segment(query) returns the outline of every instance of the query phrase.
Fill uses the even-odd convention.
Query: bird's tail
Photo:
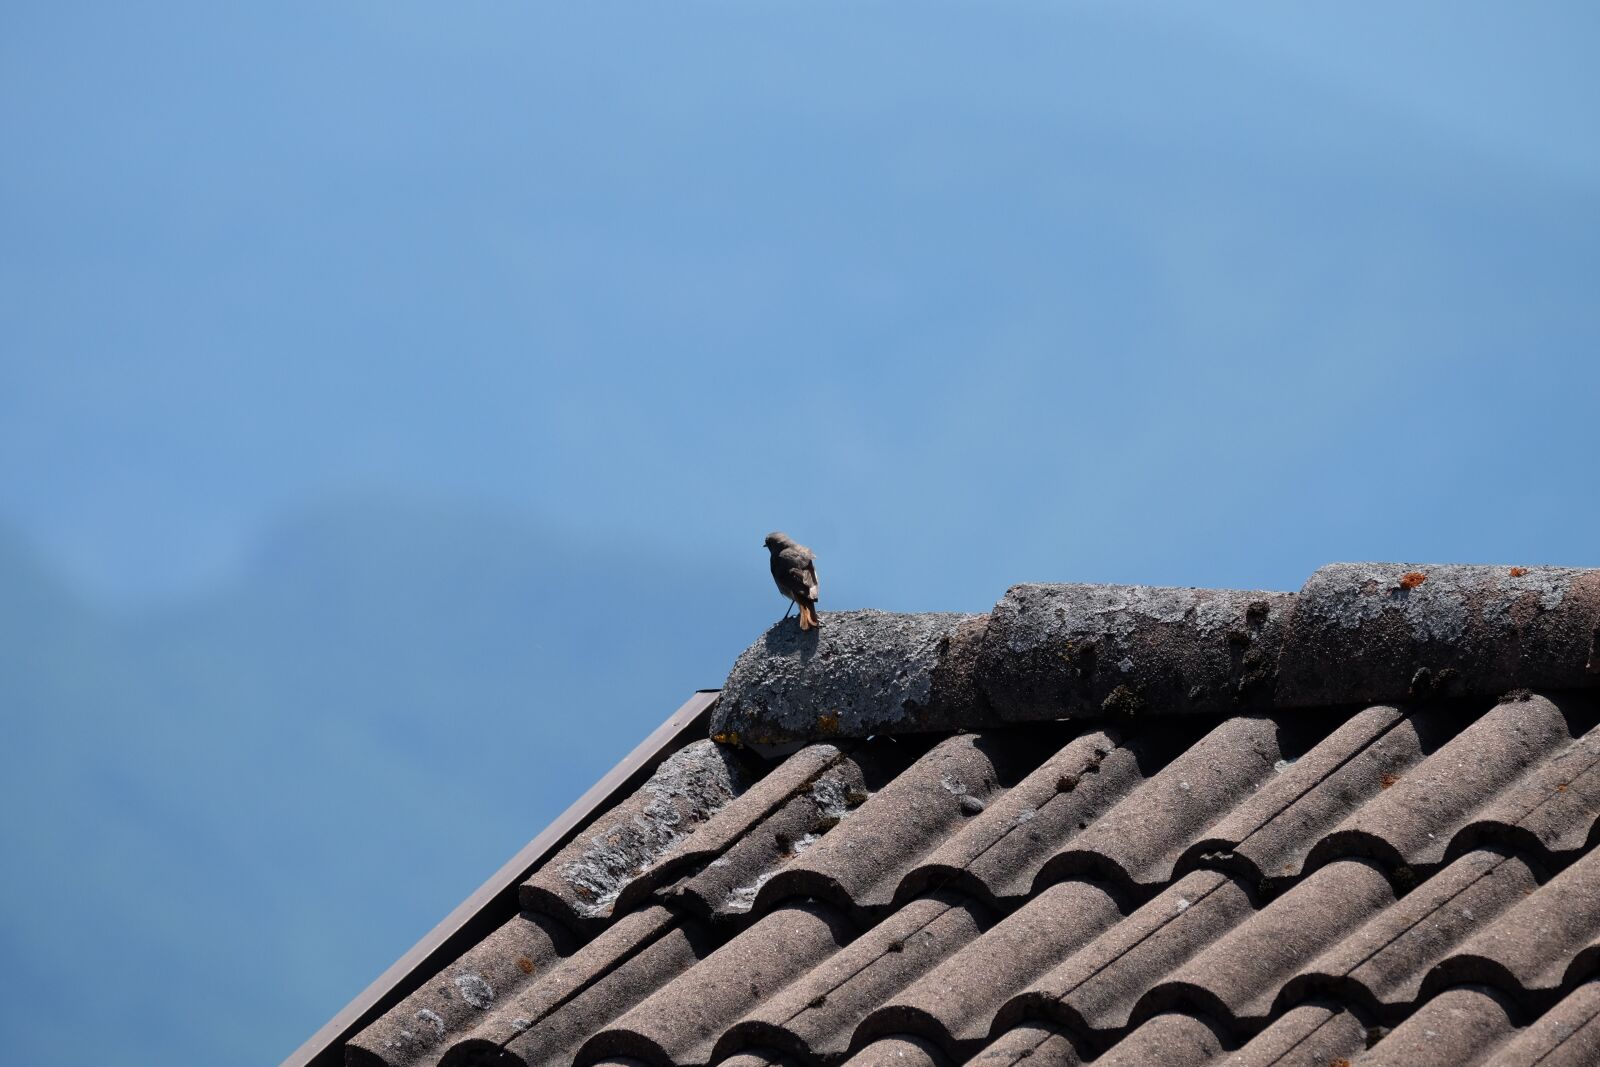
[[[814,606],[801,604],[800,609],[799,625],[802,630],[808,630],[820,627],[820,621]]]

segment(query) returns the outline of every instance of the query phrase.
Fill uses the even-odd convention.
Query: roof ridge
[[[712,736],[721,742],[761,744],[985,727],[1017,722],[1100,716],[1233,713],[1273,709],[1493,697],[1518,689],[1566,690],[1600,688],[1600,568],[1338,563],[1317,569],[1298,593],[1152,586],[1030,583],[1012,586],[988,615],[832,611],[821,630],[802,631],[788,622],[778,622],[736,660],[711,720]]]

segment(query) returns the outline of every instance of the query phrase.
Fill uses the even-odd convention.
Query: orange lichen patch
[[[1411,590],[1417,588],[1427,580],[1427,576],[1423,573],[1418,571],[1413,571],[1405,573],[1398,581],[1401,587],[1407,590]]]
[[[1565,793],[1568,788],[1568,783],[1558,783],[1555,790],[1559,793]]]
[[[714,734],[711,739],[718,744],[723,744],[737,747],[740,743],[740,734],[736,731],[727,731]]]
[[[1521,577],[1528,573],[1527,568],[1518,566],[1514,566],[1509,569],[1509,573],[1511,577]]]
[[[1331,1060],[1328,1067],[1351,1067],[1351,1062],[1346,1058],[1339,1057]]]
[[[829,712],[821,715],[818,719],[818,729],[825,734],[833,734],[837,732],[839,727],[839,717],[837,712]]]
[[[533,973],[535,966],[532,960],[526,955],[517,957],[516,964],[519,970],[525,975]]]
[[[1398,782],[1399,776],[1392,773],[1384,773],[1380,780],[1382,789],[1389,788]]]

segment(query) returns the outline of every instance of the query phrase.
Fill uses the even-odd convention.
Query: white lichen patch
[[[1321,615],[1342,629],[1358,629],[1365,623],[1390,610],[1402,612],[1414,640],[1450,643],[1460,640],[1468,628],[1474,609],[1484,622],[1497,629],[1511,626],[1513,609],[1528,596],[1537,596],[1539,609],[1547,611],[1560,608],[1578,571],[1553,567],[1518,568],[1479,566],[1383,565],[1333,565],[1318,574],[1325,574],[1316,594]],[[1402,584],[1402,580],[1413,574],[1422,576],[1416,584]]]
[[[849,791],[844,782],[836,778],[824,777],[819,779],[813,784],[809,794],[822,817],[840,819],[851,811]]]
[[[432,1029],[435,1037],[443,1037],[446,1031],[446,1025],[442,1017],[427,1008],[415,1012],[415,1018]]]
[[[591,915],[604,915],[630,881],[683,839],[746,787],[737,765],[724,750],[711,741],[700,741],[685,747],[667,759],[631,800],[644,799],[642,809],[591,838],[581,857],[562,868],[562,875],[577,892],[580,909]]]
[[[806,833],[794,841],[791,847],[791,857],[801,855],[820,840],[821,835],[814,833]]]
[[[1428,593],[1426,584],[1410,594],[1419,601],[1417,609],[1409,613],[1411,631],[1414,638],[1420,641],[1430,640],[1450,644],[1457,642],[1466,631],[1468,620],[1467,603],[1465,597],[1455,590],[1443,588]]]
[[[1002,624],[1009,650],[1020,654],[1031,648],[1060,643],[1104,642],[1102,651],[1115,655],[1110,661],[1126,672],[1136,668],[1136,658],[1131,655],[1134,635],[1149,631],[1152,626],[1182,627],[1206,641],[1248,624],[1248,608],[1262,598],[1271,610],[1273,594],[1249,594],[1233,591],[1144,586],[1080,585],[1065,586],[1025,585],[1013,587],[996,611],[1008,616]]]
[[[474,972],[466,972],[454,977],[453,982],[462,999],[471,1006],[480,1010],[487,1009],[495,996],[494,990],[481,974]]]
[[[733,889],[728,895],[726,902],[727,910],[735,912],[747,912],[752,909],[761,888],[775,875],[776,871],[764,873],[759,876],[750,884]]]
[[[1197,591],[1194,606],[1194,626],[1202,636],[1210,636],[1233,625],[1236,620],[1236,606],[1228,599],[1221,596],[1205,595],[1205,591]]]
[[[761,889],[778,872],[774,870],[762,874],[749,884],[735,888],[729,892],[725,902],[728,910],[736,912],[748,912],[752,908]],[[821,840],[821,833],[806,833],[787,845],[787,850],[779,862],[785,862],[803,854]]]
[[[957,797],[962,796],[968,793],[968,788],[962,781],[948,774],[942,774],[940,778],[940,784],[946,791]]]
[[[1388,592],[1392,584],[1389,573],[1372,570],[1361,570],[1346,576],[1341,575],[1331,587],[1318,590],[1319,606],[1333,623],[1345,630],[1359,630],[1367,621],[1379,617],[1391,604]],[[1323,570],[1330,571],[1341,569],[1334,566]]]

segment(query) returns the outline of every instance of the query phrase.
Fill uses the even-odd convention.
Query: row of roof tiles
[[[1403,899],[1371,861],[1337,860],[1259,909],[1248,886],[1221,872],[1197,870],[1126,915],[1103,884],[1073,880],[1057,884],[1002,921],[958,894],[938,893],[912,902],[863,934],[840,910],[815,901],[784,903],[719,947],[714,931],[657,907],[632,914],[579,955],[578,965],[516,995],[500,1018],[475,1029],[444,1063],[557,1063],[623,1054],[656,1064],[710,1064],[751,1048],[803,1062],[836,1062],[879,1037],[914,1034],[957,1061],[1029,1020],[1047,1020],[1080,1039],[1110,1041],[1141,1020],[1181,1007],[1205,1013],[1229,1034],[1248,1034],[1296,1003],[1327,995],[1375,1020],[1398,1022],[1414,1004],[1458,984],[1486,983],[1532,1012],[1549,1006],[1592,967],[1600,915],[1600,861],[1586,858],[1545,884],[1518,858],[1490,848],[1468,853]],[[640,990],[651,991],[618,1016],[606,1019]]]
[[[1485,835],[1496,835],[1542,859],[1561,862],[1585,847],[1600,783],[1600,740],[1589,704],[1523,694],[1499,704],[1463,728],[1463,709],[1445,704],[1407,711],[1382,705],[1342,717],[1233,716],[1208,731],[1178,722],[1134,732],[1112,726],[1065,735],[1052,728],[951,735],[901,771],[910,744],[889,738],[849,749],[829,744],[808,746],[713,816],[701,832],[631,872],[623,905],[656,891],[706,915],[729,915],[798,895],[813,895],[870,918],[932,884],[949,881],[1001,907],[1071,873],[1091,873],[1135,893],[1168,883],[1177,869],[1206,863],[1270,885],[1341,855],[1370,855],[1394,867],[1429,868]],[[523,905],[541,907],[579,929],[604,917],[616,903],[591,896],[586,870],[641,823],[639,802],[622,805],[535,875],[524,888]]]
[[[1600,1061],[1600,982],[1583,984],[1528,1026],[1517,1026],[1518,1007],[1493,987],[1467,986],[1452,988],[1429,1000],[1394,1030],[1370,1026],[1334,1000],[1310,1000],[1290,1010],[1256,1036],[1236,1048],[1224,1026],[1206,1016],[1180,1012],[1157,1013],[1096,1057],[1072,1032],[1042,1022],[1021,1023],[1003,1034],[967,1062],[980,1067],[1069,1067],[1093,1061],[1099,1067],[1147,1067],[1151,1064],[1227,1067],[1284,1067],[1288,1064],[1314,1064],[1318,1067],[1472,1067],[1491,1063],[1504,1067],[1584,1067]],[[873,1042],[847,1061],[848,1067],[942,1067],[941,1050],[922,1039],[903,1035]],[[786,1062],[757,1053],[724,1060],[726,1067],[775,1067]],[[617,1067],[628,1061],[610,1060]]]
[[[1508,1006],[1506,1028],[1576,998],[1600,956],[1600,854],[1591,852],[1600,800],[1600,738],[1596,709],[1581,700],[1520,694],[1478,714],[1457,704],[1142,723],[1141,728],[1052,724],[947,737],[930,745],[904,738],[806,746],[767,769],[753,755],[699,742],[678,753],[632,798],[607,813],[523,886],[523,913],[355,1039],[352,1063],[542,1064],[630,1057],[652,1064],[751,1063],[1007,1062],[1031,1048],[1030,1065],[1123,1055],[1153,1040],[1249,1057],[1301,1026],[1300,1048],[1345,1046],[1345,1031],[1400,1023],[1369,1055],[1396,1048],[1421,1006],[1472,995]],[[1536,1024],[1516,1040],[1543,1040]]]

